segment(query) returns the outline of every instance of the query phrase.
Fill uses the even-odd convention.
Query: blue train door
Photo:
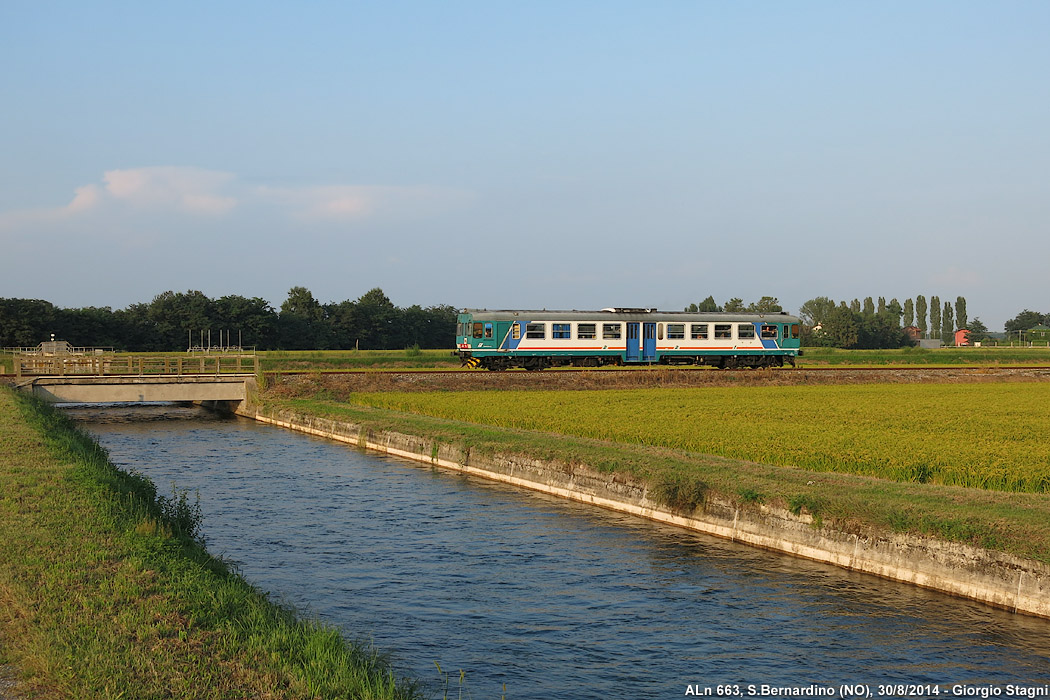
[[[644,323],[644,333],[642,353],[642,361],[647,362],[652,362],[656,360],[656,323]]]
[[[639,336],[639,328],[640,324],[636,322],[630,322],[626,324],[627,328],[626,337],[626,348],[625,361],[630,362],[635,362],[639,361],[639,353],[640,349]]]

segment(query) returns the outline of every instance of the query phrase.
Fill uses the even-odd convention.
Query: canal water
[[[271,594],[391,653],[398,672],[430,683],[435,698],[445,693],[436,664],[449,674],[448,697],[577,699],[590,698],[677,698],[731,684],[796,688],[866,683],[876,695],[880,684],[941,684],[947,696],[984,687],[1038,689],[1050,685],[1050,621],[1014,615],[977,604],[628,517],[234,418],[221,418],[197,408],[140,405],[104,408],[77,407],[66,409],[108,449],[115,464],[150,476],[164,494],[176,486],[199,492],[209,550],[234,562],[250,581]]]

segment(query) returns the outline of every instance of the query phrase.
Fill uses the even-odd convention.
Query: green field
[[[382,392],[351,395],[352,401],[371,406],[505,428],[515,428],[722,456],[781,466],[873,476],[896,481],[943,484],[1007,491],[1045,493],[1050,491],[1050,454],[1045,437],[1050,433],[1050,383],[997,383],[993,384],[887,384],[767,387],[763,386],[561,392],[537,391],[403,393]]]

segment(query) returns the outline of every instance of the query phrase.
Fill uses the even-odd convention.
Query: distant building
[[[903,328],[903,330],[908,336],[912,341],[918,341],[922,337],[922,333],[921,329],[916,326],[912,325]]]
[[[1032,341],[1050,341],[1050,328],[1043,324],[1039,324],[1027,330],[1027,340]]]
[[[960,329],[954,332],[954,344],[959,347],[964,346],[971,346],[972,344],[968,337],[969,331],[968,329]]]

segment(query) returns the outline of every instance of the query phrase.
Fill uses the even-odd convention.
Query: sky
[[[306,286],[321,303],[351,300],[378,286],[399,306],[584,309],[624,306],[678,310],[705,299],[777,297],[788,312],[812,298],[966,298],[968,311],[994,331],[1025,308],[1050,313],[1050,40],[1050,3],[1043,1],[725,1],[337,2],[3,2],[0,21],[0,297],[43,298],[61,307],[128,307],[168,290],[265,298],[277,309],[293,286]]]

